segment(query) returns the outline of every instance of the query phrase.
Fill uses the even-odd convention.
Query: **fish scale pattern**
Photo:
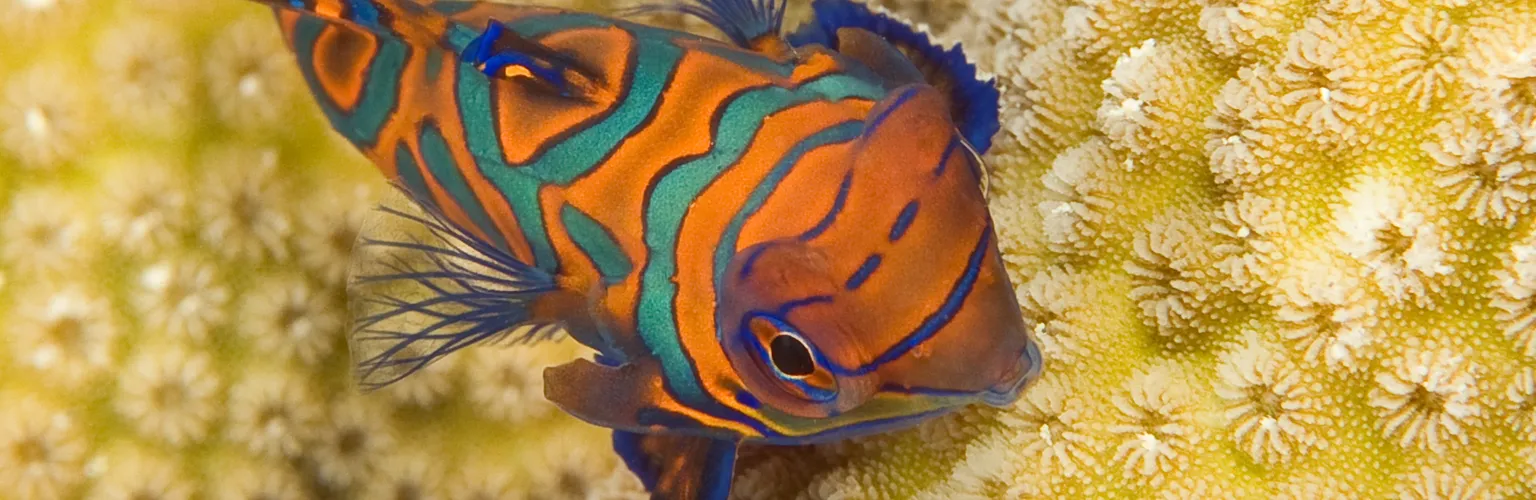
[[[810,447],[745,449],[733,494],[738,498],[1518,498],[1536,495],[1536,351],[1536,9],[1529,2],[1445,0],[891,0],[883,5],[965,45],[1004,88],[1003,131],[991,156],[993,212],[1024,314],[1038,321],[1048,363],[1045,378],[1010,409],[970,409],[901,433]],[[608,448],[607,433],[565,417],[541,400],[538,368],[573,354],[571,346],[474,352],[365,398],[348,387],[342,282],[358,222],[382,189],[367,162],[327,132],[266,10],[237,1],[0,1],[0,248],[0,482],[14,498],[371,498],[407,494],[441,498],[644,498]],[[610,2],[571,2],[565,6],[608,10]]]

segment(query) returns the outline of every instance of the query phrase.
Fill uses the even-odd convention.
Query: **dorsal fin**
[[[628,10],[627,14],[644,14],[660,12],[677,12],[700,18],[722,31],[735,44],[741,47],[773,55],[789,49],[780,35],[787,0],[673,0],[663,3],[645,4]]]
[[[885,14],[872,11],[868,6],[848,0],[815,0],[812,5],[816,17],[785,38],[794,47],[817,44],[841,51],[842,47],[839,33],[855,34],[859,31],[844,29],[855,28],[877,35],[910,61],[923,75],[927,83],[948,94],[954,120],[962,134],[978,153],[983,153],[990,148],[993,136],[1000,128],[998,107],[1000,96],[993,79],[981,80],[975,66],[969,62],[959,45],[946,49],[939,46],[926,34]],[[847,40],[860,46],[854,51],[859,55],[873,58],[870,62],[880,65],[881,52],[866,46],[871,41],[861,35],[858,40]],[[883,68],[874,68],[878,72],[897,67],[888,65]]]
[[[274,8],[298,11],[332,22],[347,24],[375,33],[394,37],[410,43],[429,46],[440,44],[449,26],[447,19],[413,0],[253,0]]]
[[[466,31],[472,29],[456,23],[443,13],[415,0],[253,0],[274,8],[295,11],[333,23],[349,25],[378,35],[396,39],[417,47],[437,47],[458,54],[461,61],[473,65],[491,78],[531,79],[563,96],[570,97],[573,88],[581,88],[592,79],[588,71],[565,56],[535,41],[524,38],[493,21],[483,32]]]

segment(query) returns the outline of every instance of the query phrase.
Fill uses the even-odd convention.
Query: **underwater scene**
[[[1536,2],[1502,0],[0,0],[0,500],[571,499],[835,500],[1100,498],[1255,499],[1536,499]]]

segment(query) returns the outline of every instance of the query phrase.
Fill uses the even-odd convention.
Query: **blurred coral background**
[[[994,211],[1022,305],[1046,343],[1047,377],[1010,410],[972,408],[906,432],[816,447],[748,448],[734,492],[739,498],[1536,498],[1536,223],[1536,4],[1525,0],[889,0],[883,5],[965,46],[1004,89],[1004,130],[990,156]],[[0,0],[0,478],[0,498],[217,499],[360,498],[645,498],[608,447],[607,432],[569,419],[542,399],[541,369],[580,353],[570,344],[468,350],[377,394],[358,395],[348,379],[344,279],[355,231],[384,186],[370,165],[330,131],[312,104],[267,9],[236,0]],[[605,12],[624,4],[567,0],[564,6]],[[698,21],[657,20],[707,33]]]

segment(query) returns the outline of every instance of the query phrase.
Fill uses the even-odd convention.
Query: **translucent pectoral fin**
[[[660,434],[641,434],[616,430],[612,439],[615,450],[651,493],[654,500],[725,500],[730,492],[738,444],[731,441],[702,437]]]
[[[352,257],[347,297],[353,322],[348,339],[358,381],[364,390],[376,389],[405,378],[434,361],[470,345],[492,341],[519,343],[555,338],[561,334],[560,326],[549,318],[534,317],[532,306],[540,297],[559,292],[549,275],[518,260],[499,248],[451,224],[433,210],[427,209],[400,190],[388,199],[364,223]]]
[[[593,424],[608,428],[643,431],[650,427],[643,416],[666,400],[659,370],[654,361],[646,360],[614,366],[602,365],[583,358],[563,365],[547,368],[544,373],[545,397],[571,415]]]
[[[905,55],[879,35],[864,29],[855,27],[844,27],[837,30],[838,48],[839,52],[868,66],[888,82],[891,88],[913,83],[925,82],[925,75]]]

